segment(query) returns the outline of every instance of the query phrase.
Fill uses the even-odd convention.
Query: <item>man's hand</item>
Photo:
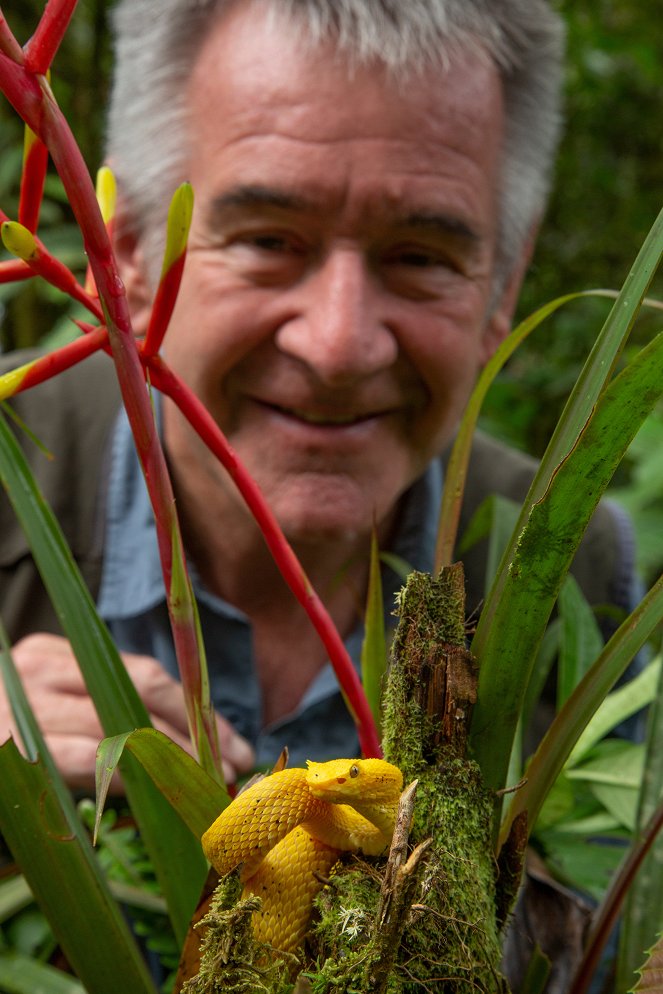
[[[33,634],[18,642],[12,649],[12,656],[49,749],[66,782],[73,788],[94,789],[94,777],[96,749],[104,734],[69,643],[63,637],[47,634]],[[189,738],[181,685],[167,674],[158,661],[150,657],[124,653],[122,657],[133,682],[149,713],[154,726],[191,753],[192,749]],[[238,775],[250,771],[254,761],[253,751],[247,741],[237,735],[225,719],[217,715],[217,721],[224,773],[227,782],[234,783]],[[11,734],[20,746],[8,701],[0,680],[0,744]]]

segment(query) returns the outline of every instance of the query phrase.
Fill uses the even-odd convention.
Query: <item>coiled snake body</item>
[[[326,876],[342,851],[362,852],[367,855],[380,855],[391,842],[402,784],[402,774],[395,766],[378,759],[340,759],[324,763],[308,762],[308,768],[286,769],[265,778],[241,793],[222,813],[201,838],[205,854],[221,877],[242,864],[243,896],[256,895],[262,899],[261,910],[255,913],[253,921],[256,938],[284,951],[292,951],[301,944],[308,926],[313,898],[321,886],[316,874]]]

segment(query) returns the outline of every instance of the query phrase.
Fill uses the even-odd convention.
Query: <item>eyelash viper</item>
[[[242,863],[241,878],[244,887],[242,898],[257,894],[262,900],[261,909],[252,916],[256,939],[283,951],[294,951],[302,942],[308,926],[314,896],[322,886],[316,875],[327,876],[341,851],[361,852],[373,856],[381,854],[391,842],[403,780],[401,770],[381,759],[339,759],[323,763],[307,761],[308,768],[286,769],[264,778],[238,795],[202,836],[202,846],[207,858],[222,877]]]

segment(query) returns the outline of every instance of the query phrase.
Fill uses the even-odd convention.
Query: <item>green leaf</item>
[[[4,787],[0,793],[0,827],[36,898],[73,968],[85,987],[97,994],[117,994],[118,989],[135,994],[154,994],[154,989],[142,957],[116,903],[111,897],[91,848],[72,819],[70,811],[63,807],[43,762],[32,763],[20,756],[13,741],[9,739],[0,749],[0,779]]]
[[[663,362],[663,339],[659,334],[607,388],[616,362],[663,251],[663,211],[645,242],[581,373],[531,487],[480,619],[471,649],[480,661],[479,698],[471,730],[471,745],[489,787],[503,787],[522,700],[536,653],[558,590],[586,524],[621,457],[663,390],[659,371]]]
[[[381,734],[381,721],[382,715],[381,700],[383,680],[387,665],[387,646],[385,630],[384,605],[380,566],[380,557],[376,533],[373,529],[371,541],[371,550],[365,621],[365,630],[361,653],[361,663],[362,681],[367,698],[379,735]]]
[[[638,786],[610,785],[593,781],[590,785],[590,790],[605,810],[611,813],[618,822],[631,832],[635,832],[637,821],[637,815],[639,792]]]
[[[631,994],[663,994],[663,935],[661,935],[656,943],[649,953],[647,957],[646,961],[639,972],[640,977]]]
[[[56,520],[37,489],[22,452],[4,420],[0,417],[0,477],[27,536],[39,571],[81,668],[89,693],[93,699],[105,732],[110,735],[149,725],[149,716],[133,685],[105,626],[101,621]],[[183,941],[206,874],[206,864],[197,842],[141,768],[130,756],[122,765],[123,781],[131,808],[136,818],[167,902],[176,937]]]
[[[625,850],[623,842],[608,843],[604,838],[599,842],[593,843],[584,838],[570,835],[564,832],[549,831],[543,834],[540,839],[545,849],[547,864],[558,878],[566,885],[584,892],[599,900],[605,892],[609,882],[619,865]]]
[[[97,807],[95,829],[96,833],[110,782],[125,748],[132,753],[196,838],[201,836],[231,800],[228,794],[190,755],[160,731],[152,728],[145,728],[102,740],[97,753]]]
[[[439,518],[434,573],[438,572],[441,567],[451,563],[455,546],[461,506],[471,449],[473,435],[485,397],[497,374],[522,342],[549,316],[563,305],[584,296],[603,295],[603,291],[588,291],[561,296],[539,308],[517,326],[501,344],[481,372],[464,412],[445,471],[444,487]]]
[[[538,944],[537,944],[532,952],[519,994],[542,994],[545,990],[547,982],[551,969],[551,962],[548,956],[545,955]]]
[[[559,709],[568,698],[599,654],[603,646],[603,638],[593,612],[574,577],[568,573],[561,587],[558,604],[561,621],[560,636],[560,651],[558,665],[558,682],[557,705]]]
[[[17,875],[3,880],[0,884],[0,924],[14,915],[33,901],[32,893],[23,875]]]
[[[516,550],[499,584],[500,598],[485,623],[483,613],[471,648],[480,663],[478,698],[471,729],[471,746],[489,788],[503,788],[511,746],[531,669],[560,586],[591,515],[639,425],[663,391],[663,333],[651,342],[607,388],[573,450],[559,467],[546,493],[533,505]]]
[[[59,970],[14,952],[0,952],[0,990],[5,994],[85,994],[85,989],[79,981]]]
[[[581,734],[613,685],[626,670],[633,657],[663,618],[663,576],[648,593],[633,613],[625,620],[606,645],[599,657],[557,715],[529,763],[527,782],[512,798],[500,831],[500,840],[505,839],[513,820],[521,811],[527,810],[530,825],[535,824],[539,811],[547,793],[567,761]]]
[[[579,738],[570,755],[567,762],[569,766],[575,765],[602,739],[617,726],[649,704],[655,699],[661,675],[662,660],[660,656],[650,662],[643,671],[623,686],[610,693],[595,713]]]
[[[660,831],[629,889],[622,918],[619,955],[617,967],[618,989],[625,990],[632,985],[635,972],[642,960],[642,953],[652,945],[658,935],[663,931],[663,835]],[[640,832],[646,826],[663,797],[663,666],[659,670],[658,685],[654,703],[649,712],[645,767],[641,791],[638,818]]]

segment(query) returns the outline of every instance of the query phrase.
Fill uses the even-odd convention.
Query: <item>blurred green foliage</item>
[[[541,304],[564,293],[599,287],[620,288],[645,236],[661,208],[663,136],[659,123],[663,88],[660,12],[654,0],[563,0],[558,4],[568,25],[565,130],[556,169],[554,190],[520,302],[519,317],[524,317]],[[561,310],[519,349],[490,396],[485,410],[484,425],[493,433],[540,457],[566,398],[610,306],[610,301],[588,300]],[[661,323],[660,312],[643,317],[635,331],[637,341],[645,341]],[[663,297],[663,279],[659,276],[654,294]]]
[[[566,128],[556,170],[555,188],[521,298],[519,318],[561,294],[594,287],[620,287],[661,205],[663,133],[658,125],[663,87],[658,0],[557,0],[569,28],[566,88]],[[481,423],[488,431],[540,457],[566,399],[611,303],[590,299],[562,309],[520,348],[491,391]],[[92,170],[100,163],[103,140],[103,114],[111,65],[107,0],[81,0],[54,66],[53,86]],[[69,331],[70,304],[58,292],[38,280],[0,288],[0,351],[28,345]],[[639,446],[630,456],[616,481],[628,507],[640,511],[647,496],[647,521],[640,540],[647,571],[656,570],[663,561],[663,498],[638,494],[649,446]],[[48,247],[67,263],[83,270],[84,254],[56,179],[52,178],[43,208],[40,232]],[[22,125],[0,97],[0,204],[11,217],[15,214],[21,163]],[[25,43],[43,8],[43,0],[11,0],[3,5],[4,14],[20,41]],[[637,324],[633,340],[643,342],[661,325],[660,312],[650,312]],[[663,277],[659,276],[653,295],[663,298]],[[659,536],[657,550],[650,547],[652,533]]]

